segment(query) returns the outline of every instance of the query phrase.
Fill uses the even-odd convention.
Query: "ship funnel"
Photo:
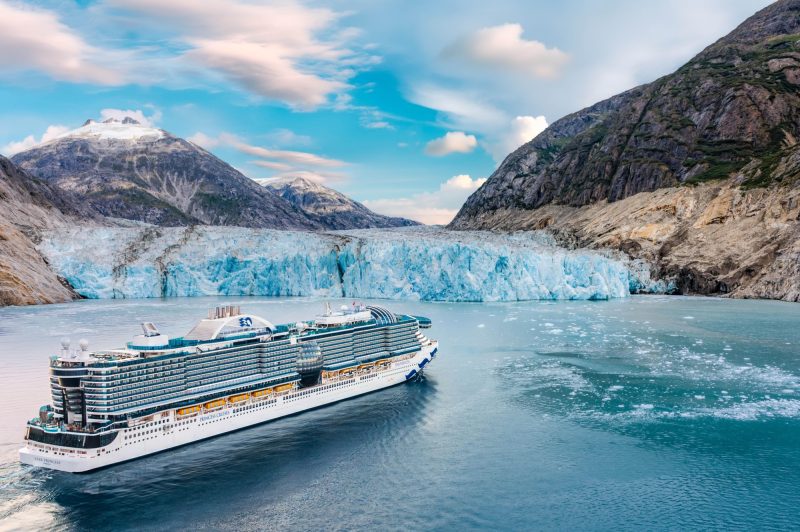
[[[70,346],[71,342],[69,337],[63,337],[61,340],[61,352],[63,357],[65,357],[69,356]]]
[[[87,360],[89,357],[89,341],[85,338],[81,338],[77,345],[82,349],[74,356],[79,360]]]

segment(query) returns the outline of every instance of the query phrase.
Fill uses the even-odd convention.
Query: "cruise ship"
[[[71,349],[69,340],[63,339],[61,353],[50,358],[51,405],[41,406],[38,416],[27,423],[24,446],[20,451],[21,463],[69,472],[88,472],[392,386],[417,378],[437,354],[438,342],[427,338],[421,330],[431,327],[431,321],[425,317],[396,314],[384,308],[353,303],[333,312],[328,304],[324,313],[313,320],[277,325],[230,305],[215,308],[183,337],[171,338],[161,333],[153,323],[142,323],[142,333],[121,349],[90,351],[87,342],[81,339],[78,349]]]

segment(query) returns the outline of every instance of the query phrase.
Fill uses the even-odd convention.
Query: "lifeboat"
[[[241,394],[235,395],[228,397],[228,402],[232,404],[233,404],[245,401],[249,398],[249,394],[245,393],[246,394]]]
[[[275,392],[278,393],[285,392],[290,390],[294,388],[294,383],[289,383],[287,384],[281,385],[274,388]]]
[[[378,360],[375,364],[376,366],[383,367],[389,366],[391,364],[391,360],[389,359],[381,359],[383,360]]]
[[[212,401],[208,402],[203,405],[206,410],[211,410],[219,408],[225,405],[227,400],[223,399],[219,399]]]
[[[254,392],[251,393],[251,397],[254,399],[261,399],[265,398],[274,392],[272,388],[268,388],[266,389],[258,390]]]
[[[357,367],[358,371],[369,371],[373,369],[374,368],[374,364],[364,364]]]
[[[201,409],[201,405],[194,405],[194,406],[183,408],[177,410],[177,415],[180,416],[185,416],[194,414],[198,413]]]

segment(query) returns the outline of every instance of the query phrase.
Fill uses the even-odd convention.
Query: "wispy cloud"
[[[310,152],[269,148],[249,143],[237,135],[225,132],[215,136],[210,136],[199,131],[187,139],[204,148],[209,149],[224,147],[232,148],[243,154],[258,158],[247,162],[253,166],[275,171],[269,178],[288,177],[303,177],[317,182],[340,181],[347,179],[347,173],[331,170],[346,166],[350,163]]]
[[[277,145],[282,147],[287,146],[308,146],[312,144],[312,138],[306,135],[298,134],[289,129],[283,128],[279,128],[265,135],[268,140]]]
[[[256,166],[273,170],[282,171],[287,171],[292,169],[292,166],[290,164],[273,161],[263,160],[254,160],[249,163]]]
[[[174,33],[173,40],[186,50],[180,56],[187,62],[218,73],[253,94],[285,103],[297,109],[310,110],[327,103],[330,96],[349,89],[347,81],[360,68],[375,62],[376,58],[349,45],[359,34],[355,30],[337,27],[342,14],[326,8],[311,7],[292,1],[268,4],[257,4],[241,1],[206,0],[199,2],[192,0],[111,0],[110,5],[142,18],[144,23],[166,28]]]
[[[227,133],[222,133],[219,137],[220,142],[230,146],[243,153],[265,159],[275,159],[297,164],[318,167],[340,167],[348,164],[343,161],[318,155],[310,152],[271,149],[246,143],[237,136]]]
[[[79,34],[60,21],[57,13],[45,9],[10,3],[0,0],[0,68],[13,72],[24,72],[35,71],[44,73],[57,80],[73,82],[83,82],[104,85],[118,85],[126,82],[123,72],[113,65],[122,57],[123,52],[113,53],[91,45],[84,40]]]

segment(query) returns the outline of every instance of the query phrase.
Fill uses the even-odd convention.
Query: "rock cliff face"
[[[797,199],[800,158],[800,0],[782,0],[762,10],[672,74],[599,103],[553,123],[547,130],[508,156],[486,183],[465,204],[450,226],[457,229],[518,228],[548,227],[566,239],[582,245],[620,247],[634,256],[647,256],[661,274],[674,276],[684,291],[797,300],[800,276],[790,260],[797,249],[800,229],[792,202]],[[676,201],[675,213],[657,210],[654,222],[651,206],[660,205],[665,194]],[[786,281],[769,281],[778,271],[794,277]],[[657,225],[657,234],[645,229],[650,222]],[[585,216],[600,216],[597,225]],[[693,209],[677,209],[688,201]],[[714,209],[729,214],[713,216]]]
[[[775,187],[744,190],[731,180],[688,187],[673,187],[638,194],[616,202],[601,201],[584,207],[549,205],[534,210],[498,209],[474,220],[478,227],[496,230],[531,230],[546,229],[554,233],[558,241],[569,247],[620,250],[634,258],[643,259],[652,265],[652,277],[670,281],[681,294],[725,294],[733,297],[782,299],[788,301],[800,301],[800,187],[786,188]]]
[[[138,221],[165,226],[182,226],[200,224],[289,229],[324,229],[320,224],[272,192],[263,188],[220,159],[188,141],[176,137],[162,130],[143,126],[127,117],[124,121],[110,120],[100,123],[89,121],[81,127],[63,136],[14,156],[11,160],[23,169],[62,190],[81,195],[89,206],[104,216]]]
[[[403,218],[384,216],[374,212],[343,194],[337,191],[301,177],[290,177],[274,180],[263,180],[264,186],[272,190],[295,207],[303,211],[310,217],[317,220],[325,227],[333,230],[373,228],[385,228],[420,225],[416,222]]]
[[[91,219],[91,214],[84,212],[78,203],[70,203],[70,198],[63,196],[48,185],[26,174],[4,157],[0,156],[0,243],[0,306],[59,302],[68,301],[78,296],[63,279],[58,277],[34,246],[42,230],[67,226],[72,215]]]

